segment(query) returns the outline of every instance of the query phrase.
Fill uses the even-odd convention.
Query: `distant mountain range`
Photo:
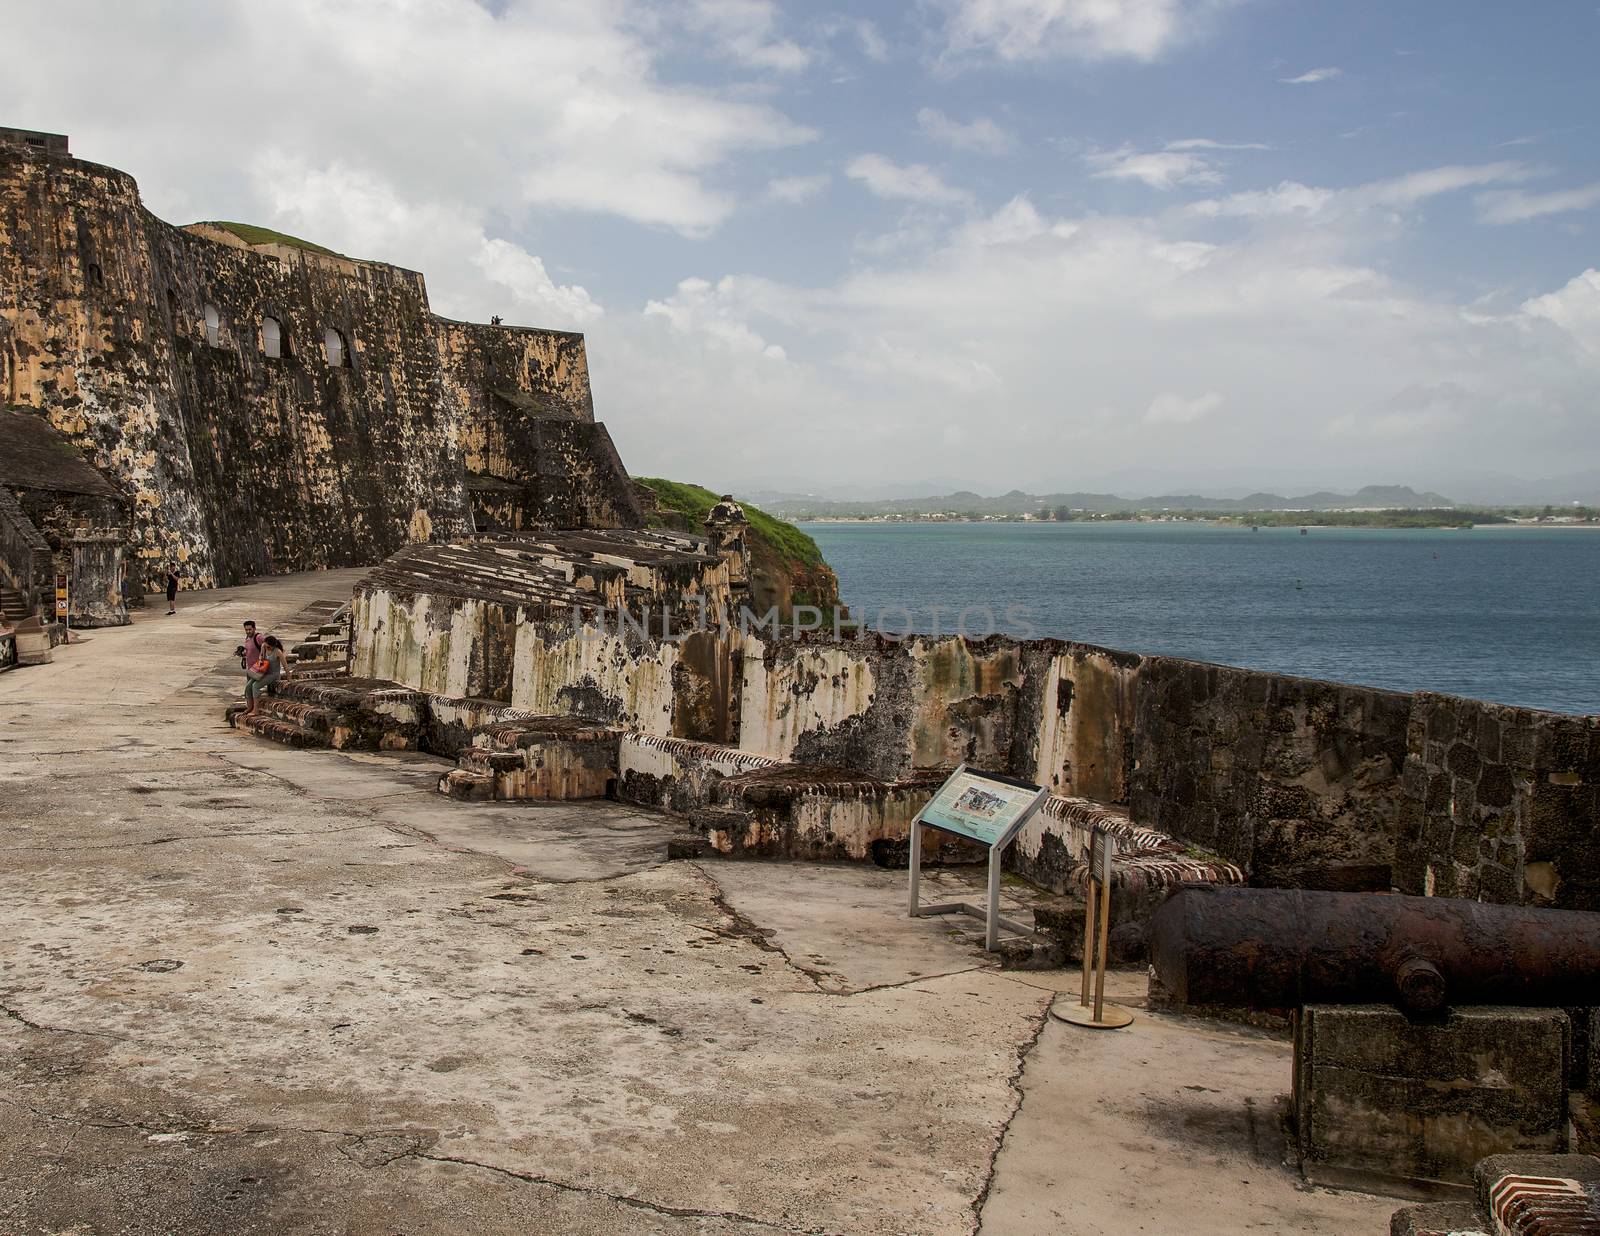
[[[1458,505],[1449,498],[1434,492],[1418,492],[1407,486],[1367,486],[1348,494],[1323,491],[1296,496],[1257,492],[1240,498],[1215,498],[1192,494],[1172,494],[1135,498],[1088,492],[1032,494],[1017,490],[991,497],[964,490],[930,497],[857,500],[820,497],[774,491],[752,491],[739,495],[768,512],[786,518],[843,516],[953,514],[1011,516],[1061,509],[1099,514],[1132,514],[1141,512],[1184,511],[1225,513],[1255,511],[1327,511],[1373,509],[1440,509]]]

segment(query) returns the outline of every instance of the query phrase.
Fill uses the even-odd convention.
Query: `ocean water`
[[[968,634],[984,635],[989,611],[1006,634],[1064,637],[1135,652],[1164,654],[1402,690],[1424,689],[1573,713],[1600,713],[1600,529],[1478,527],[1470,530],[1250,529],[1186,523],[803,523],[838,574],[843,599],[857,618],[891,630],[923,630],[954,630],[960,609]]]

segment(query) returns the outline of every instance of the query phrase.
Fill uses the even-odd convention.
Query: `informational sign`
[[[921,823],[992,846],[1010,837],[1041,799],[1042,793],[1039,787],[989,774],[963,768],[947,780],[921,814]]]
[[[65,573],[58,573],[55,577],[55,614],[59,620],[66,621],[69,613],[69,576]]]
[[[1035,934],[1032,929],[999,914],[1000,868],[1004,850],[1048,795],[1045,789],[996,774],[973,771],[962,765],[948,778],[911,826],[909,873],[909,910],[912,917],[960,912],[986,921],[985,947],[995,951],[1001,927],[1023,935]],[[921,857],[921,830],[924,825],[980,842],[989,849],[987,892],[984,906],[962,901],[924,906],[920,899]]]

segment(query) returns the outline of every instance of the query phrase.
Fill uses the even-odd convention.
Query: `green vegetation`
[[[250,245],[281,244],[331,256],[343,256],[330,249],[312,242],[267,228],[256,225],[230,221],[203,221],[192,226],[209,226],[232,233]]]
[[[821,552],[812,538],[791,524],[775,518],[749,504],[740,503],[755,537],[769,544],[781,558],[801,567],[814,568],[825,564]],[[661,507],[684,516],[694,532],[700,532],[705,518],[719,499],[718,495],[700,486],[658,478],[636,478],[639,484],[646,486],[654,493]]]
[[[773,607],[787,617],[799,606],[815,606],[827,613],[840,605],[837,579],[812,538],[797,528],[751,505],[740,503],[749,524],[747,543],[749,557],[751,600],[758,613]],[[715,493],[700,486],[656,478],[636,478],[637,484],[655,498],[656,508],[649,516],[652,526],[703,535],[705,518],[719,499]]]

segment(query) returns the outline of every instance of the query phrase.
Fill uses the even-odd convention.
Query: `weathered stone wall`
[[[1400,805],[1400,781],[1410,698],[1403,694],[1161,657],[1147,657],[1140,663],[1134,694],[1133,740],[1127,804],[1135,820],[1208,848],[1246,867],[1257,884],[1390,888]]]
[[[1553,904],[1575,909],[1600,910],[1600,718],[1559,715],[1421,692],[1411,705],[1396,861],[1398,878],[1407,891],[1506,902]]]
[[[1255,884],[1434,893],[1600,909],[1600,720],[1338,684],[1056,641],[799,637],[712,632],[678,643],[628,634],[581,637],[568,622],[476,604],[362,587],[357,596],[355,671],[446,695],[499,698],[531,713],[585,715],[649,735],[714,742],[765,760],[834,768],[893,785],[961,762],[1022,776],[1061,794],[1124,808],[1135,823],[1208,850],[1240,866]],[[1046,820],[1013,855],[1017,870],[1055,886],[1071,858]]]
[[[68,621],[76,627],[123,625],[129,621],[122,593],[126,538],[126,508],[118,501],[94,495],[61,493],[44,490],[19,490],[13,495],[26,520],[41,534],[49,550],[43,574],[36,572],[35,594],[45,614],[55,617],[54,576],[64,573],[69,581]]]
[[[52,555],[48,542],[9,490],[0,487],[0,584],[20,593],[31,612],[43,605],[52,572]]]
[[[281,244],[251,248],[220,229],[175,229],[145,211],[129,175],[83,161],[0,144],[0,402],[39,408],[93,463],[134,495],[133,546],[143,585],[154,586],[162,561],[181,561],[189,587],[231,583],[254,574],[378,561],[410,541],[444,540],[473,530],[466,480],[474,473],[514,484],[527,526],[638,526],[627,476],[593,412],[581,335],[447,322],[430,314],[423,278],[415,272]],[[330,365],[323,344],[330,327],[344,339],[349,364]],[[269,357],[264,334],[268,317],[282,325],[283,355]]]

